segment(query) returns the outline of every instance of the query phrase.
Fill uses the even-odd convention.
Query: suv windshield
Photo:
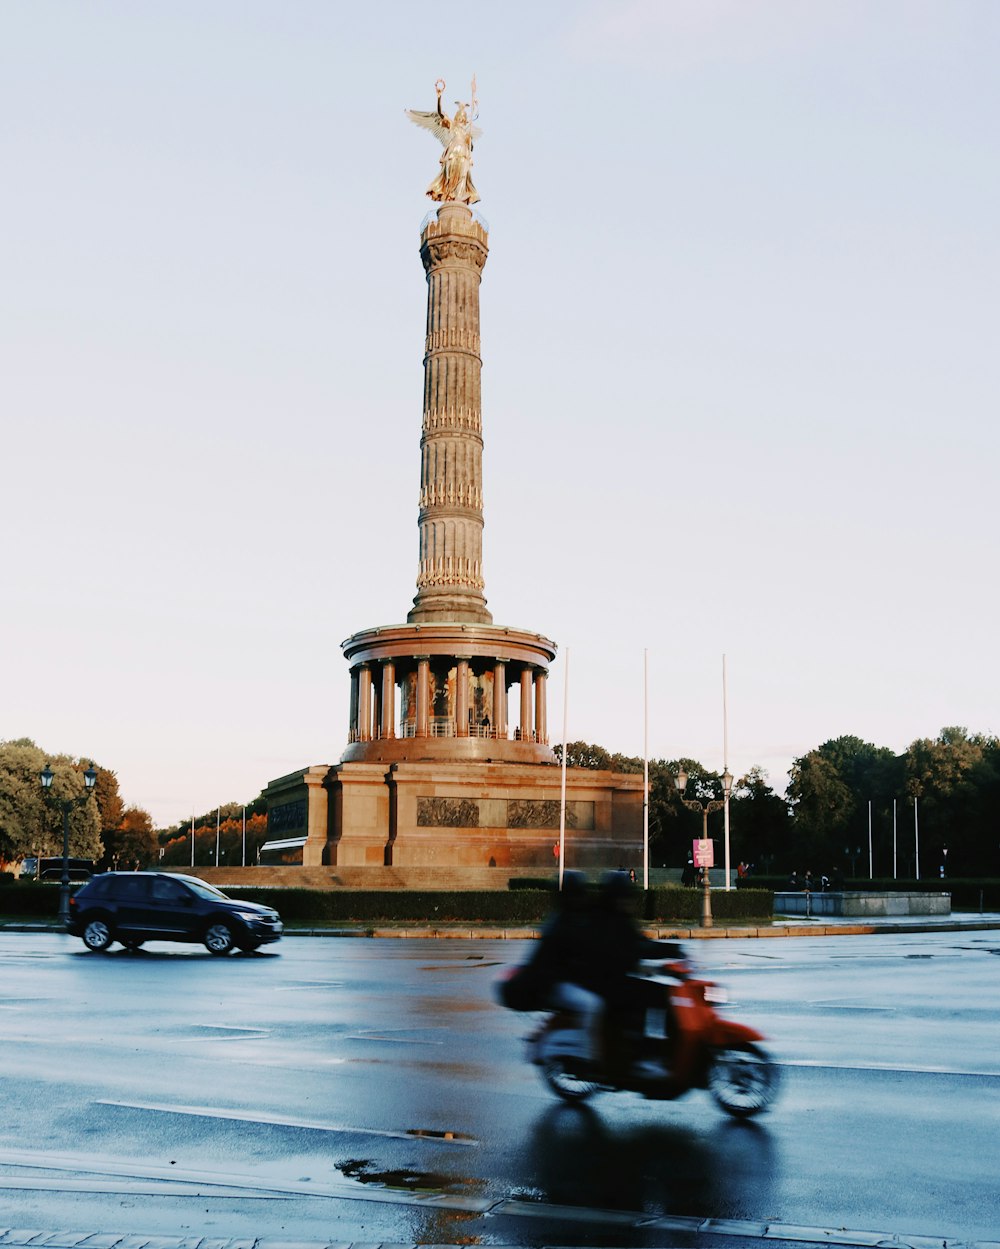
[[[229,900],[227,896],[218,889],[211,885],[196,878],[186,876],[181,878],[186,885],[195,893],[199,896],[208,899],[218,899],[222,898]]]

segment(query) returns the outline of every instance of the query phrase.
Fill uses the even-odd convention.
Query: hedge
[[[275,907],[287,924],[323,925],[341,922],[404,921],[442,922],[473,921],[531,925],[541,923],[553,908],[554,898],[552,889],[460,891],[362,890],[341,888],[329,890],[237,886],[229,890],[230,896]],[[644,919],[699,923],[701,915],[702,891],[668,886],[646,892],[642,911]],[[0,915],[54,918],[58,914],[59,886],[20,884],[0,888]],[[767,890],[711,891],[713,917],[719,920],[769,919],[773,911],[773,894]]]
[[[288,923],[320,923],[413,920],[429,922],[476,921],[535,924],[544,920],[554,906],[553,890],[423,891],[338,889],[330,891],[266,888],[255,889],[239,888],[238,896],[274,907]],[[697,890],[670,886],[646,892],[642,912],[644,919],[700,922],[703,895]],[[712,891],[712,915],[718,919],[769,919],[773,913],[773,894],[768,890]]]
[[[8,881],[0,881],[0,915],[46,919],[58,917],[60,893],[60,884],[37,884],[33,882]],[[74,882],[71,886],[71,893],[80,886],[80,882]]]

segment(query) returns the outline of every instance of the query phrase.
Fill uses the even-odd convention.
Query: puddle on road
[[[484,1186],[483,1181],[461,1176],[448,1176],[441,1173],[416,1171],[405,1168],[375,1169],[376,1165],[372,1159],[350,1159],[336,1164],[336,1169],[346,1178],[385,1189],[415,1193],[427,1196],[450,1194],[480,1189]]]

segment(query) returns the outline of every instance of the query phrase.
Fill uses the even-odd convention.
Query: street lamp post
[[[69,813],[73,807],[88,800],[96,782],[97,773],[92,765],[83,773],[86,788],[84,794],[75,797],[59,800],[63,816],[63,837],[62,868],[60,890],[59,917],[64,923],[69,917]],[[40,776],[42,787],[46,794],[50,792],[54,774],[48,764]]]
[[[689,774],[682,768],[673,780],[682,804],[692,810],[701,811],[703,823],[702,840],[708,841],[707,823],[709,814],[726,806],[732,790],[733,778],[726,768],[722,778],[724,797],[720,799],[705,800],[701,799],[691,799],[684,796]],[[703,867],[703,902],[701,927],[708,928],[713,926],[711,906],[709,868]]]

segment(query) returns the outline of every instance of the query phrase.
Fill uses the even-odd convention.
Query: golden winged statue
[[[472,103],[457,102],[454,116],[450,118],[442,111],[441,97],[446,85],[440,78],[436,83],[437,101],[436,111],[405,110],[414,123],[430,131],[441,143],[444,149],[440,159],[440,171],[425,193],[434,201],[474,204],[480,199],[471,178],[473,142],[482,132],[472,124],[477,115],[476,82],[472,79]]]

